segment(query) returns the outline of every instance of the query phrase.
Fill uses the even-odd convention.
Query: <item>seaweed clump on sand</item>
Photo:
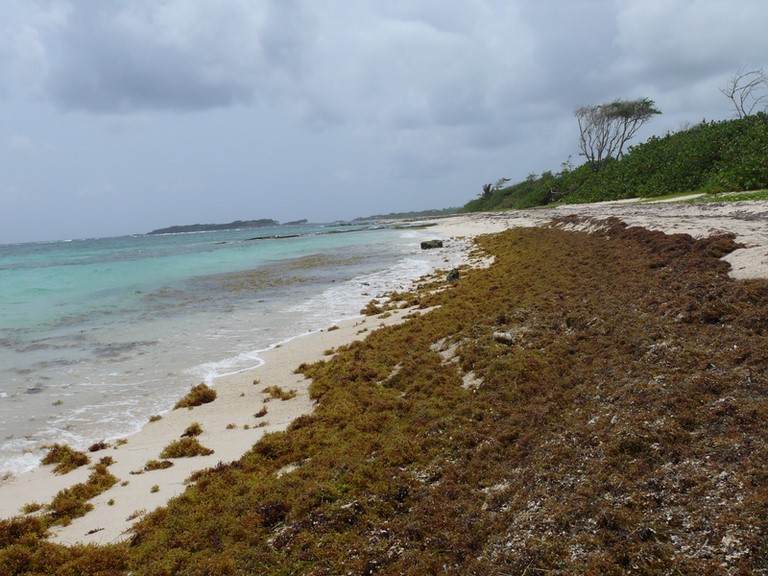
[[[131,574],[436,574],[743,574],[760,572],[768,563],[764,513],[768,508],[768,447],[764,423],[768,417],[768,281],[733,282],[719,256],[737,247],[727,235],[698,241],[686,235],[666,235],[609,221],[595,234],[549,228],[519,229],[478,239],[479,246],[496,259],[489,269],[469,271],[446,290],[419,293],[419,305],[430,310],[404,323],[374,331],[365,339],[337,349],[332,358],[301,368],[313,381],[309,392],[318,404],[313,413],[296,419],[285,432],[268,434],[241,460],[197,473],[184,494],[137,522],[130,542],[119,549]],[[46,545],[31,532],[25,550]]]
[[[44,465],[56,464],[53,470],[55,474],[65,474],[89,463],[89,458],[85,453],[75,450],[67,445],[55,444],[48,447],[48,451],[41,462]]]
[[[200,456],[206,456],[214,453],[214,450],[204,447],[195,437],[182,437],[184,438],[172,442],[163,449],[160,454],[160,458],[165,459],[169,459],[184,458]]]
[[[48,505],[34,507],[34,513],[0,521],[0,574],[90,574],[104,576],[123,575],[128,568],[126,549],[121,545],[91,546],[64,546],[50,543],[46,539],[52,526],[69,524],[72,520],[85,514],[94,507],[88,501],[117,483],[117,478],[108,471],[108,466],[112,464],[111,458],[105,457],[91,467],[92,471],[86,482],[80,483],[60,491]]]
[[[178,401],[174,407],[174,409],[185,408],[191,409],[200,405],[212,402],[216,399],[217,395],[216,391],[204,383],[200,383],[192,388],[183,398]]]

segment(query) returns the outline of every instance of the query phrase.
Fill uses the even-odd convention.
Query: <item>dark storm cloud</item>
[[[542,2],[465,0],[447,5],[435,0],[378,2],[359,0],[264,0],[256,3],[243,0],[118,0],[38,1],[21,10],[6,9],[6,39],[0,42],[0,67],[20,82],[42,85],[51,99],[63,108],[115,113],[149,110],[192,110],[267,103],[291,110],[314,128],[353,124],[378,129],[418,129],[428,126],[483,126],[492,119],[513,120],[534,111],[543,101],[553,104],[563,113],[592,100],[639,96],[650,85],[659,96],[708,77],[714,80],[765,53],[767,46],[760,28],[766,11],[762,0],[743,0],[734,11],[721,0],[549,0]]]
[[[62,28],[54,39],[57,55],[53,57],[48,87],[53,99],[64,108],[103,112],[129,112],[137,110],[168,109],[186,110],[225,107],[269,97],[282,75],[289,75],[302,58],[302,36],[296,33],[301,16],[292,10],[293,2],[267,3],[250,3],[227,0],[214,3],[170,1],[164,2],[79,0],[71,5],[67,26]]]

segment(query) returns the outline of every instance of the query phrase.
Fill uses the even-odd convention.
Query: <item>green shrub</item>
[[[768,115],[760,113],[743,119],[701,123],[688,129],[662,136],[652,136],[645,142],[630,147],[621,159],[609,159],[600,171],[596,172],[586,163],[575,169],[566,169],[555,175],[547,171],[540,176],[532,175],[525,180],[466,203],[463,212],[505,209],[523,209],[559,201],[573,203],[662,196],[676,193],[741,191],[768,188]]]

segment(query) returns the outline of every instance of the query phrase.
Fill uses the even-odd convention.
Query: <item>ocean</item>
[[[260,365],[260,352],[277,344],[357,315],[369,300],[393,289],[403,289],[435,268],[447,267],[442,251],[421,251],[420,242],[435,236],[426,228],[302,225],[195,233],[133,236],[0,246],[0,475],[21,473],[37,466],[46,446],[58,441],[83,450],[94,442],[124,437],[138,430],[151,416],[169,410],[188,389],[199,382]]]

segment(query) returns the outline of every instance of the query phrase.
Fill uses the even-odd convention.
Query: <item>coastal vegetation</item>
[[[549,228],[519,229],[477,239],[480,248],[495,259],[490,269],[462,270],[460,281],[448,285],[443,272],[423,280],[423,288],[404,295],[421,309],[405,323],[371,331],[365,339],[338,348],[332,357],[300,368],[312,381],[310,392],[317,407],[281,432],[267,434],[242,459],[193,474],[186,491],[165,507],[141,517],[128,542],[114,546],[64,547],[45,541],[46,526],[33,515],[0,522],[0,570],[12,574],[341,574],[751,574],[768,565],[765,512],[768,507],[768,454],[764,426],[768,413],[768,281],[733,281],[720,257],[739,246],[727,234],[701,240],[631,227],[609,219],[593,234]],[[376,306],[384,311],[402,305],[396,294]]]
[[[418,211],[400,212],[395,212],[355,218],[352,222],[356,223],[361,222],[384,220],[401,220],[427,218],[432,218],[453,215],[459,212],[461,208],[447,208],[443,209],[434,209]]]
[[[485,189],[479,197],[467,203],[462,210],[466,212],[528,208],[555,203],[579,203],[644,197],[649,198],[676,193],[701,193],[712,194],[763,189],[768,188],[768,114],[760,112],[738,119],[701,123],[661,137],[653,136],[643,143],[631,147],[620,157],[601,157],[599,171],[588,161],[576,168],[571,161],[564,162],[559,173],[548,171],[539,175],[531,174],[523,181],[507,186]]]
[[[575,114],[578,122],[580,135],[579,142],[580,154],[585,157],[590,167],[596,172],[600,171],[611,158],[622,159],[624,148],[640,128],[655,115],[661,114],[651,99],[643,98],[634,101],[618,100],[606,104],[582,106],[576,109]]]

